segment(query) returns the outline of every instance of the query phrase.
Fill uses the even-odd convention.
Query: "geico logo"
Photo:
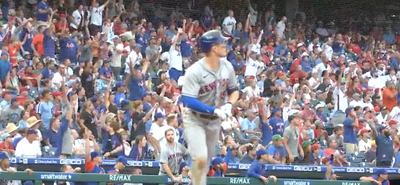
[[[140,161],[127,161],[128,166],[143,166],[143,163]]]
[[[354,173],[364,173],[365,171],[365,169],[363,168],[347,168],[347,172]]]
[[[80,165],[82,164],[82,160],[78,159],[61,159],[60,162],[60,164],[64,164],[75,165]]]
[[[294,169],[296,171],[313,171],[313,167],[298,166],[295,166]]]

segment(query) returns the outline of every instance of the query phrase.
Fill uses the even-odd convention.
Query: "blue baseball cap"
[[[378,176],[383,175],[387,175],[387,173],[386,169],[380,168],[378,170],[377,168],[376,175]]]
[[[160,118],[164,118],[164,115],[161,113],[156,113],[154,117],[154,120],[156,120]]]
[[[121,87],[125,87],[125,86],[124,82],[116,82],[118,83],[114,86],[117,88]]]
[[[27,135],[34,134],[38,134],[38,132],[37,131],[33,129],[29,129],[27,132]]]
[[[125,166],[127,166],[127,159],[125,157],[121,156],[120,155],[117,159],[117,163],[120,162]]]
[[[5,152],[0,152],[0,161],[4,159],[8,159],[8,154]]]
[[[212,165],[216,165],[222,163],[224,163],[224,160],[220,157],[215,157],[212,161]]]
[[[8,56],[9,55],[8,52],[2,51],[1,54],[1,56],[5,55],[3,56]]]
[[[278,108],[274,108],[271,112],[271,114],[272,116],[276,114],[274,113],[276,113],[281,110],[281,109],[277,107]]]
[[[124,106],[129,105],[129,101],[125,99],[120,102],[121,107],[126,107]]]
[[[97,157],[101,157],[100,153],[96,152],[98,151],[95,151],[91,152],[90,156],[91,154],[91,158],[92,160]]]
[[[91,97],[90,101],[92,102],[96,102],[98,100],[97,96],[92,96],[94,97]]]
[[[146,97],[147,96],[152,95],[148,92],[145,92],[142,97],[142,99]]]
[[[11,100],[11,103],[16,102],[18,102],[18,99],[15,97],[14,96]]]
[[[1,136],[1,139],[4,140],[12,135],[10,135],[10,134],[6,132],[7,133],[3,133]]]
[[[256,152],[256,156],[259,157],[259,156],[267,154],[267,151],[262,149],[260,149]]]
[[[70,91],[69,93],[68,91],[67,98],[69,101],[70,99],[70,97],[76,94],[74,91]]]
[[[185,162],[181,162],[180,164],[180,168],[178,169],[182,170],[182,168],[185,168],[183,167],[188,166],[188,163],[184,161]]]

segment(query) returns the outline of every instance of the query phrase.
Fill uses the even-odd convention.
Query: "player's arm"
[[[200,83],[201,74],[196,74],[195,72],[195,68],[190,67],[192,68],[189,68],[185,76],[185,83],[182,90],[182,95],[180,99],[184,106],[195,111],[202,113],[209,114],[213,114],[215,110],[216,109],[211,106],[205,104],[197,99],[201,87],[200,86],[199,81]]]

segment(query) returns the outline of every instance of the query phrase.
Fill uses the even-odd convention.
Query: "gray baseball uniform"
[[[185,96],[196,98],[203,103],[216,108],[220,107],[226,103],[228,98],[228,89],[235,89],[237,86],[237,81],[233,67],[230,62],[225,59],[220,59],[220,67],[218,71],[213,71],[206,68],[205,59],[203,58],[187,69],[185,76],[185,82],[183,86],[182,95]],[[217,116],[213,115],[213,113],[206,114],[187,109],[183,114],[183,119],[186,138],[191,156],[194,158],[199,157],[207,159],[207,165],[203,170],[203,174],[201,184],[206,184],[206,175],[209,169],[208,166],[212,157],[216,156],[216,146],[218,142],[221,124],[221,119]]]
[[[164,163],[168,165],[170,169],[172,174],[177,175],[178,175],[180,165],[183,160],[183,156],[187,154],[187,151],[185,147],[179,143],[175,142],[174,148],[169,146],[165,143],[165,144],[161,146],[160,160],[160,163]],[[160,175],[166,175],[166,173],[162,166],[160,166],[159,176]]]

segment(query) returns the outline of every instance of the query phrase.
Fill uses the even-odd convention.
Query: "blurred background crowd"
[[[263,149],[267,152],[269,164],[287,164],[320,165],[329,163],[330,156],[334,156],[333,166],[366,166],[397,167],[400,162],[398,155],[400,144],[398,133],[400,118],[400,71],[400,20],[399,16],[377,11],[376,16],[362,14],[352,18],[341,17],[340,22],[326,17],[319,18],[317,10],[299,11],[287,17],[279,9],[281,15],[276,14],[275,3],[244,0],[231,7],[224,1],[213,2],[213,6],[205,6],[208,2],[186,1],[178,8],[161,2],[129,0],[19,0],[1,0],[0,33],[1,57],[0,61],[1,101],[0,131],[1,135],[0,150],[8,153],[9,157],[85,158],[90,151],[92,159],[98,157],[115,159],[121,156],[135,160],[159,160],[167,162],[161,152],[163,147],[172,142],[180,143],[182,153],[186,150],[184,126],[180,114],[186,109],[179,101],[180,92],[185,80],[184,76],[175,75],[177,71],[184,74],[186,68],[204,56],[198,48],[197,40],[205,31],[218,29],[229,39],[227,60],[232,63],[238,79],[241,99],[233,106],[232,117],[221,125],[220,141],[217,147],[215,165],[223,162],[251,164],[256,157],[256,150]],[[176,168],[179,172],[190,163],[190,157],[181,157]]]

